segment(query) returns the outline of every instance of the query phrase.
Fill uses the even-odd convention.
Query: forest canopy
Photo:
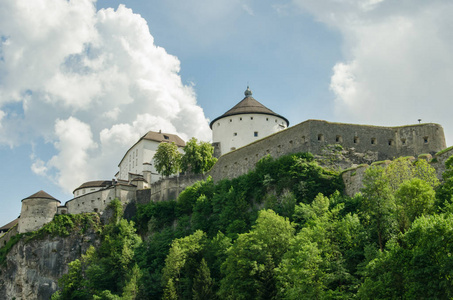
[[[154,202],[139,206],[133,223],[119,217],[103,229],[103,241],[99,249],[91,249],[80,259],[70,264],[69,273],[62,278],[55,299],[328,299],[449,298],[453,296],[452,272],[453,260],[453,217],[452,192],[453,158],[448,160],[442,183],[437,180],[434,169],[424,160],[414,162],[407,158],[399,158],[387,165],[374,165],[366,170],[362,192],[350,197],[343,195],[343,184],[340,173],[320,167],[310,153],[299,153],[274,159],[269,156],[259,161],[254,171],[234,179],[215,183],[209,178],[185,189],[174,201]]]

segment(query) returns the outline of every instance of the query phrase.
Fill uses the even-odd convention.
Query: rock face
[[[27,237],[23,237],[17,244],[12,247],[7,257],[6,265],[0,267],[0,299],[50,299],[52,294],[57,290],[57,283],[59,278],[64,274],[68,272],[68,263],[78,258],[87,251],[90,245],[97,247],[100,242],[99,236],[93,232],[86,232],[84,235],[76,234],[65,237],[54,237],[36,238],[32,240],[26,241]]]

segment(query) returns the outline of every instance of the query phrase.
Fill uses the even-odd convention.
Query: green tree
[[[176,173],[180,170],[181,160],[181,154],[178,150],[178,148],[174,142],[168,143],[163,142],[159,144],[159,145],[153,159],[154,161],[155,167],[158,172],[164,176],[168,176]]]
[[[440,207],[453,203],[453,155],[446,160],[445,165],[445,170],[442,175],[443,179],[443,182],[441,186],[436,190],[436,194],[437,204]]]
[[[194,278],[193,286],[192,290],[193,298],[195,300],[214,299],[215,295],[213,291],[213,281],[211,277],[210,270],[204,258],[202,258],[200,265]]]
[[[378,245],[382,253],[386,242],[395,232],[396,219],[394,218],[395,204],[392,188],[386,176],[385,169],[380,166],[372,166],[366,170],[363,182],[364,187],[362,190],[364,196],[361,204],[362,218],[365,224],[371,231],[374,236],[377,235]]]
[[[453,259],[449,253],[453,253],[453,215],[449,213],[431,216],[422,216],[415,220],[410,229],[402,236],[398,242],[395,240],[389,243],[386,250],[368,264],[365,273],[365,279],[359,290],[358,296],[362,299],[451,299],[453,295],[453,281],[452,277]]]
[[[418,178],[413,178],[402,183],[396,193],[395,196],[397,207],[396,212],[399,225],[401,232],[405,232],[416,218],[422,215],[428,214],[434,212],[435,192],[430,183]]]
[[[168,293],[172,295],[175,293],[180,297],[184,295],[191,294],[192,290],[191,278],[196,272],[196,266],[198,265],[197,256],[203,248],[206,241],[206,234],[200,230],[198,230],[193,234],[173,241],[168,255],[165,260],[165,265],[162,271],[162,286],[164,287],[165,295]]]
[[[196,174],[203,174],[210,170],[213,167],[217,160],[217,158],[213,157],[214,149],[210,143],[201,141],[199,143],[196,138],[191,138],[186,144],[184,148],[184,154],[182,155],[181,164],[182,171],[186,172],[190,172]]]
[[[257,220],[252,230],[247,233],[241,234],[233,245],[228,251],[226,260],[222,267],[223,278],[220,285],[219,296],[223,299],[273,299],[276,295],[276,286],[275,269],[280,262],[283,255],[288,249],[290,240],[294,237],[294,229],[288,220],[277,215],[272,210],[261,210]]]

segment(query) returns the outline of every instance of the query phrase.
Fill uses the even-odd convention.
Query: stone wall
[[[164,178],[156,182],[151,185],[150,197],[149,201],[155,202],[162,201],[175,200],[184,189],[189,186],[200,180],[203,180],[207,177],[204,175],[181,175],[178,177]],[[143,199],[140,201],[144,201]]]
[[[317,120],[307,120],[307,121],[286,129],[221,156],[209,174],[216,181],[226,178],[232,179],[253,170],[257,162],[266,155],[271,155],[274,159],[286,154],[301,152],[310,152],[316,155],[321,154],[327,145],[338,144],[346,148],[350,148],[359,153],[376,153],[378,160],[392,159],[401,156],[416,156],[423,153],[434,154],[446,147],[443,129],[440,125],[431,123],[397,127],[384,127],[337,123]],[[351,166],[357,162],[351,161]]]
[[[16,224],[16,225],[9,229],[7,232],[0,236],[0,248],[1,248],[7,244],[11,237],[12,237],[19,233],[18,228],[18,224]]]
[[[65,206],[67,207],[69,214],[76,214],[94,212],[103,212],[109,203],[117,197],[123,204],[125,204],[135,199],[136,188],[132,186],[125,185],[121,185],[117,184],[108,188],[83,195],[70,200],[66,202]]]
[[[18,229],[20,233],[28,232],[36,230],[40,228],[45,224],[49,223],[53,218],[57,211],[57,207],[59,206],[60,202],[56,200],[52,200],[45,198],[29,198],[22,200],[21,215],[18,225],[19,225]]]

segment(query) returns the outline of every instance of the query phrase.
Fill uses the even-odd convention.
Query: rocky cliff
[[[33,237],[24,235],[19,242],[12,247],[8,254],[4,265],[0,266],[0,299],[50,299],[52,294],[57,290],[58,279],[68,271],[68,263],[78,258],[85,253],[90,245],[98,246],[100,242],[99,236],[93,229],[85,230],[81,230],[73,232],[66,236],[53,236],[50,234],[43,234]]]

